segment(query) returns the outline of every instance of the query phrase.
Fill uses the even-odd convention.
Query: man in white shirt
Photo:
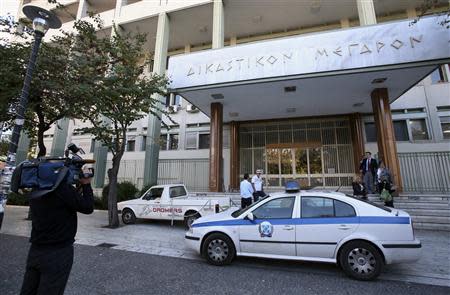
[[[254,191],[251,183],[248,181],[249,175],[250,174],[246,173],[244,175],[244,180],[241,181],[240,186],[241,204],[241,208],[245,208],[251,205],[252,203],[252,196]]]
[[[251,182],[254,192],[253,194],[254,202],[256,202],[261,198],[265,196],[265,194],[263,190],[263,185],[262,176],[261,178],[262,171],[261,169],[257,169],[256,171],[256,175],[253,176],[251,180]]]

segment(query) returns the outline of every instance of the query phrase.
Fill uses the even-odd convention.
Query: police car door
[[[296,256],[295,239],[295,227],[292,216],[294,211],[296,198],[293,196],[288,196],[269,200],[256,208],[252,211],[254,219],[253,221],[248,220],[246,225],[239,226],[239,236],[241,253],[256,254],[283,255],[292,256]]]
[[[303,257],[333,258],[338,242],[354,232],[359,225],[354,208],[350,204],[331,198],[320,196],[301,196],[301,220],[296,227],[296,239],[297,255]]]
[[[158,188],[153,188],[147,191],[143,197],[141,198],[141,202],[137,217],[141,218],[154,219],[161,219],[161,211],[160,213],[161,206],[160,204],[162,192],[163,192],[164,188],[160,188],[156,187]]]

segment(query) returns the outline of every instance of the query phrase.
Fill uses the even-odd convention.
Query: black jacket
[[[378,166],[377,161],[375,159],[371,158],[370,165],[370,172],[374,175],[376,175],[376,170],[377,172]],[[362,160],[360,164],[360,169],[364,175],[366,172],[366,164],[368,160],[367,158],[366,158]]]
[[[358,196],[365,196],[367,195],[367,191],[365,186],[362,183],[362,188],[360,184],[356,182],[352,182],[353,191],[353,195]]]
[[[94,201],[93,192],[90,184],[84,185],[78,190],[66,183],[62,183],[57,189],[39,198],[31,199],[30,204],[32,219],[32,228],[30,242],[35,246],[42,246],[63,247],[74,243],[74,238],[77,231],[77,212],[88,214],[93,213]]]

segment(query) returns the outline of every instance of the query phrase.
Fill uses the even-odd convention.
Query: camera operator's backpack
[[[67,180],[71,173],[70,169],[65,164],[65,160],[50,161],[42,157],[41,159],[29,160],[23,162],[18,165],[13,173],[11,181],[11,191],[18,193],[22,193],[18,190],[28,189],[32,191],[28,195],[32,198],[40,197],[56,189],[62,182]]]

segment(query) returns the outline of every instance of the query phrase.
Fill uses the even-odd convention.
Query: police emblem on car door
[[[270,222],[266,221],[264,221],[259,224],[259,228],[260,236],[263,237],[272,237],[273,230],[273,226]]]

